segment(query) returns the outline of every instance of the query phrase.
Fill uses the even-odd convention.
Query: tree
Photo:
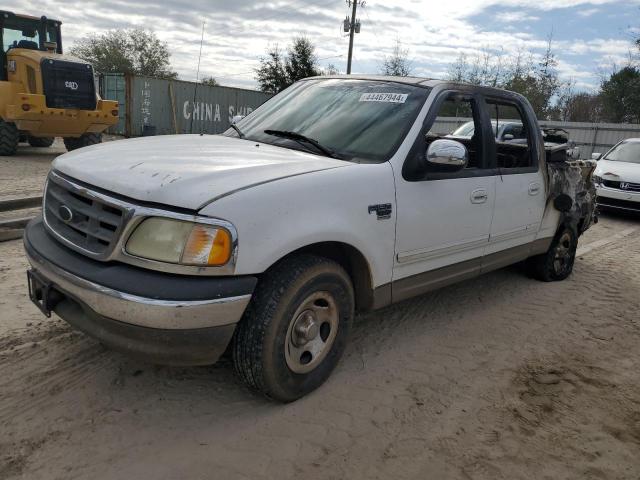
[[[288,81],[292,83],[305,78],[316,76],[321,74],[318,64],[317,56],[315,54],[315,48],[311,42],[306,37],[298,37],[293,39],[293,43],[288,50],[288,55],[285,61],[285,69]]]
[[[611,74],[609,79],[602,82],[601,89],[601,96],[603,105],[604,115],[608,121],[612,122],[631,123],[636,123],[640,122],[640,68],[629,65]]]
[[[486,48],[482,50],[470,60],[462,53],[450,67],[448,75],[451,80],[479,85],[504,88],[524,95],[530,102],[539,119],[549,119],[558,115],[558,103],[570,88],[570,82],[562,82],[559,78],[557,70],[557,61],[552,49],[552,40],[550,36],[545,52],[537,63],[532,52],[519,52],[507,58],[503,53],[494,53]]]
[[[126,73],[173,79],[177,77],[177,73],[170,68],[170,54],[167,43],[159,40],[153,32],[138,28],[126,30],[120,29],[112,30],[100,35],[94,34],[77,41],[71,50],[73,55],[93,64],[96,71],[103,73]]]
[[[212,76],[208,76],[210,77],[204,77],[201,81],[201,82],[203,85],[212,86],[218,86],[220,85],[216,79]]]
[[[408,49],[403,48],[400,40],[397,38],[391,56],[385,56],[382,67],[382,74],[390,76],[398,76],[405,77],[410,75],[411,71],[411,63],[408,59]]]
[[[256,71],[256,79],[259,84],[260,90],[267,93],[277,93],[281,91],[289,85],[288,79],[285,68],[285,60],[277,44],[267,52],[267,57],[260,58],[260,66]]]
[[[480,85],[497,87],[504,83],[505,71],[504,61],[501,56],[496,55],[487,49],[483,49],[469,61],[467,54],[461,53],[453,64],[449,68],[448,78],[452,81],[470,83],[476,85]]]
[[[596,93],[581,92],[573,95],[568,98],[564,106],[561,120],[572,122],[586,122],[597,123],[602,121],[603,111],[602,99],[600,95]]]
[[[292,44],[288,49],[285,57],[277,45],[268,50],[267,56],[260,59],[260,65],[256,70],[256,77],[261,91],[269,93],[278,93],[300,79],[321,75],[321,71],[318,65],[318,60],[315,54],[315,47],[306,37],[295,37]]]
[[[341,73],[340,72],[337,67],[333,64],[329,64],[322,72],[321,74],[324,75],[329,76],[334,75],[338,75]]]

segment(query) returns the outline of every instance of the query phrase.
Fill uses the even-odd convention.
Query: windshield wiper
[[[313,146],[320,151],[325,155],[332,158],[339,159],[344,159],[344,157],[331,149],[319,143],[318,141],[296,132],[279,130],[273,130],[269,129],[264,131],[266,134],[282,138],[290,139],[295,141],[307,143]]]
[[[244,139],[245,137],[245,135],[244,134],[236,124],[232,123],[230,126],[238,133],[239,137],[239,138]]]

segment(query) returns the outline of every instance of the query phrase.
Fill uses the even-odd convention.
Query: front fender
[[[303,247],[321,242],[341,242],[352,246],[361,252],[369,264],[374,288],[390,282],[395,249],[395,195],[393,175],[390,163],[378,164],[353,164],[348,167],[315,172],[288,178],[242,190],[214,202],[204,208],[200,213],[230,221],[238,229],[238,252],[236,274],[260,274],[286,255]],[[392,204],[392,211],[389,218],[379,220],[375,212],[369,213],[369,205]]]

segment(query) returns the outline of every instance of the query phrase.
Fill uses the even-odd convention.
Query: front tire
[[[28,137],[28,142],[32,147],[43,148],[51,147],[54,142],[54,137],[35,137],[32,136]]]
[[[332,373],[344,351],[354,314],[354,295],[352,283],[348,275],[340,265],[328,259],[306,254],[289,258],[279,263],[265,274],[258,286],[243,318],[236,329],[232,346],[233,360],[237,374],[247,385],[270,398],[284,402],[291,402],[318,388]]]
[[[0,120],[0,156],[10,156],[16,153],[20,137],[19,132],[15,124],[13,123]]]
[[[565,280],[572,272],[575,260],[578,240],[575,232],[572,228],[566,227],[562,227],[555,236],[547,252],[541,255],[529,258],[527,261],[528,268],[532,276],[539,280],[547,282]]]
[[[71,151],[88,146],[100,143],[102,142],[102,134],[98,133],[87,133],[77,138],[64,138],[64,144],[68,151]]]

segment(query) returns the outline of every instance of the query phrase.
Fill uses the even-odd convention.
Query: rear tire
[[[71,151],[88,146],[100,143],[102,142],[102,133],[88,133],[76,138],[64,138],[64,144],[68,151]]]
[[[547,282],[564,280],[572,273],[577,249],[577,236],[574,230],[568,227],[562,227],[555,236],[547,252],[541,255],[529,258],[527,261],[527,266],[530,273],[536,279]]]
[[[28,142],[32,147],[43,148],[51,147],[54,142],[54,137],[37,137],[29,136],[28,138]]]
[[[284,402],[291,402],[318,388],[329,376],[336,366],[344,351],[354,314],[354,295],[352,283],[348,275],[340,265],[328,259],[306,254],[289,258],[278,264],[265,274],[258,286],[243,318],[237,327],[232,344],[233,360],[237,374],[244,383],[270,398]]]
[[[10,156],[16,154],[20,136],[16,125],[13,123],[0,120],[0,156]]]

